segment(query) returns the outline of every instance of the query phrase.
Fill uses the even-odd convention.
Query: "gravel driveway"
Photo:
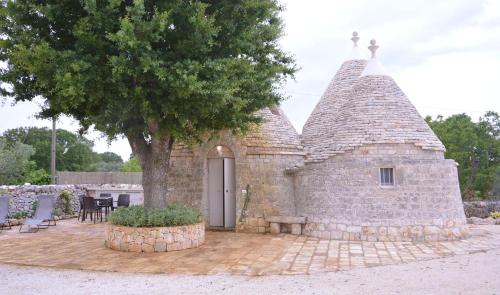
[[[358,269],[344,272],[327,273],[308,275],[251,277],[245,276],[211,275],[203,276],[154,275],[57,270],[0,264],[0,294],[128,294],[273,294],[500,294],[500,249],[490,251],[407,264]]]

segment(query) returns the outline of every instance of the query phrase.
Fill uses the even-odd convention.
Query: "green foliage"
[[[98,154],[103,162],[114,162],[123,163],[123,159],[118,154],[111,152],[106,152]]]
[[[111,152],[105,152],[98,155],[100,160],[96,163],[93,164],[93,170],[98,171],[103,171],[107,172],[112,171],[120,171],[120,170],[123,165],[123,161],[121,157],[115,153]]]
[[[12,145],[8,145],[4,139],[0,137],[0,185],[4,185],[23,184],[30,169],[30,158],[35,152],[31,146],[18,142],[17,142]]]
[[[34,201],[31,205],[31,214],[29,215],[34,216],[35,213],[37,209],[38,205],[38,201]]]
[[[64,209],[64,213],[68,214],[72,214],[73,212],[72,206],[71,204],[71,200],[73,196],[71,192],[64,190],[60,193],[59,197],[63,203]]]
[[[136,157],[131,157],[128,161],[124,163],[120,170],[122,172],[142,172],[142,170],[141,166],[139,162]]]
[[[50,184],[51,182],[51,175],[48,173],[43,169],[36,169],[35,167],[36,165],[34,161],[30,161],[29,163],[29,167],[28,172],[24,180],[25,183],[28,183],[37,185],[41,185]]]
[[[177,205],[172,205],[162,209],[148,209],[143,206],[134,205],[127,208],[121,208],[116,210],[109,215],[109,220],[112,224],[135,227],[157,227],[174,226],[194,224],[201,221],[201,214],[193,208]]]
[[[17,101],[31,100],[38,95],[46,99],[41,116],[51,117],[62,113],[73,117],[80,123],[83,132],[91,126],[112,138],[123,135],[128,139],[144,170],[155,171],[157,175],[167,175],[169,158],[173,143],[177,140],[188,142],[200,141],[221,130],[246,131],[251,123],[258,122],[255,112],[265,107],[274,106],[284,99],[279,87],[297,71],[293,57],[280,48],[279,41],[284,26],[279,15],[284,9],[278,0],[213,1],[162,1],[158,0],[104,1],[17,0],[1,2],[0,23],[1,46],[0,60],[8,65],[0,73],[0,93]],[[145,185],[154,186],[158,189],[145,190],[145,205],[149,207],[163,207],[166,187],[157,183],[164,180],[146,181]],[[68,170],[86,170],[79,167],[69,167]],[[71,155],[76,158],[84,155],[79,152]]]
[[[494,211],[490,212],[489,216],[496,219],[500,219],[500,212]]]
[[[99,155],[92,150],[93,146],[93,142],[82,136],[63,129],[57,129],[56,134],[56,166],[59,171],[91,171],[91,165],[99,160]],[[51,143],[51,130],[47,128],[27,127],[22,127],[5,131],[3,137],[9,145],[20,143],[26,144],[34,147],[35,151],[31,158],[36,164],[35,168],[50,171]]]
[[[26,218],[31,214],[27,211],[21,211],[14,213],[11,217],[15,219],[22,219]]]
[[[499,193],[494,191],[495,182],[498,182],[498,177],[500,169],[500,124],[499,115],[495,112],[488,112],[476,123],[472,122],[471,118],[465,114],[454,115],[444,119],[440,116],[434,120],[429,117],[425,118],[429,125],[444,144],[447,150],[445,156],[455,160],[459,164],[458,171],[461,188],[464,198],[468,199],[479,198],[485,198],[492,194]]]
[[[58,208],[55,208],[53,212],[53,215],[56,216],[60,217],[63,216],[63,212],[64,213],[62,209]]]

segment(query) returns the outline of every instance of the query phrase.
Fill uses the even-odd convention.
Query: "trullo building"
[[[385,71],[375,55],[378,47],[373,39],[369,48],[373,54],[370,60],[364,59],[357,46],[358,36],[353,33],[354,48],[351,57],[343,63],[307,121],[300,137],[280,107],[264,109],[257,114],[265,120],[244,136],[233,136],[229,131],[199,146],[190,147],[179,144],[175,146],[171,162],[169,201],[183,202],[200,209],[206,218],[208,227],[231,229],[241,232],[292,232],[328,239],[361,240],[375,241],[448,240],[466,237],[468,233],[461,198],[455,161],[444,158],[444,147],[397,84]]]

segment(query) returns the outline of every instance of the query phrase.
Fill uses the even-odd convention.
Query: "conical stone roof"
[[[247,147],[247,154],[303,154],[303,149],[299,135],[285,114],[279,106],[271,108],[265,108],[257,112],[255,115],[262,118],[262,123],[253,127],[249,131],[244,137],[244,143]]]
[[[325,142],[331,140],[335,135],[334,131],[331,127],[338,115],[339,110],[344,103],[351,90],[352,86],[356,83],[365,67],[367,63],[367,61],[360,52],[356,42],[360,39],[354,31],[352,39],[354,42],[352,53],[348,60],[343,63],[319,101],[303,127],[302,136],[303,144],[307,152],[308,156],[314,156],[318,148],[322,148]]]
[[[265,108],[255,113],[256,116],[262,118],[262,122],[252,126],[246,134],[238,138],[242,145],[246,146],[246,155],[253,155],[279,154],[292,155],[305,155],[302,147],[300,137],[295,129],[285,114],[278,105],[271,108]],[[188,157],[193,156],[193,148],[181,142],[176,142],[173,147],[173,157]]]
[[[392,78],[386,74],[382,66],[373,56],[362,75],[352,88],[344,103],[338,112],[336,120],[330,125],[332,138],[323,142],[320,146],[316,147],[315,152],[308,160],[313,161],[320,161],[336,154],[344,152],[366,144],[395,144],[399,143],[414,144],[424,149],[444,151],[444,146],[423,119],[404,93]],[[376,46],[373,40],[371,46]]]

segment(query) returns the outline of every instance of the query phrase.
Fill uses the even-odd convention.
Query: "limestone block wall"
[[[280,149],[263,147],[259,149],[253,147],[249,149],[246,143],[240,138],[224,133],[219,137],[211,140],[200,146],[194,146],[189,148],[179,148],[174,151],[171,158],[171,164],[168,182],[169,186],[168,201],[181,203],[191,206],[200,210],[207,221],[209,216],[208,199],[208,175],[207,158],[214,147],[219,145],[230,149],[235,158],[236,206],[236,232],[264,232],[269,231],[269,225],[265,220],[265,216],[276,215],[295,215],[294,177],[286,174],[285,169],[294,163],[303,161],[303,154],[299,152],[294,152],[287,148]],[[249,187],[250,198],[246,212],[243,211],[246,195],[247,184]],[[243,218],[239,221],[243,213]]]
[[[246,195],[242,194],[242,189],[245,189],[247,184],[249,185],[249,201],[247,210],[244,216],[243,222],[237,224],[237,230],[241,232],[269,232],[269,223],[265,221],[265,216],[284,215],[296,215],[294,184],[294,178],[286,173],[286,169],[292,164],[303,160],[302,155],[248,155],[243,161],[242,170],[236,172],[240,186],[237,182],[237,212],[239,220]]]
[[[107,224],[105,230],[105,246],[111,249],[129,252],[167,252],[199,247],[204,243],[205,237],[205,230],[203,222],[198,224],[167,227],[139,227],[137,228]]]
[[[73,210],[77,212],[80,206],[77,195],[86,193],[86,186],[82,185],[20,185],[18,186],[0,186],[0,195],[6,195],[10,197],[9,206],[9,215],[11,216],[16,213],[24,211],[25,212],[32,212],[32,205],[37,199],[38,195],[55,195],[56,199],[56,207],[62,210],[64,209],[63,202],[58,197],[63,190],[69,191],[72,195],[71,202]]]
[[[78,212],[80,204],[77,196],[82,194],[94,197],[97,189],[100,192],[112,192],[117,189],[121,189],[125,190],[130,189],[136,191],[143,189],[141,185],[121,184],[106,184],[102,185],[88,184],[79,184],[77,185],[29,185],[7,186],[0,186],[0,195],[7,195],[10,197],[9,208],[9,214],[12,215],[21,211],[30,212],[32,208],[32,204],[36,201],[39,195],[53,195],[57,198],[56,203],[56,208],[63,210],[65,205],[63,203],[58,197],[63,190],[69,191],[72,194],[71,203],[73,211]],[[142,193],[136,198],[142,200]],[[131,204],[134,200],[134,195],[131,195]],[[117,198],[117,193],[113,193],[113,197]]]
[[[349,152],[337,155],[319,163],[308,163],[296,175],[295,186],[297,198],[296,202],[298,214],[308,218],[303,232],[307,235],[330,239],[365,240],[373,241],[394,240],[444,240],[461,238],[467,235],[466,221],[461,199],[455,161],[445,160],[441,151],[424,150],[412,144],[374,144],[359,147]],[[380,168],[394,168],[395,183],[393,187],[380,187]]]

